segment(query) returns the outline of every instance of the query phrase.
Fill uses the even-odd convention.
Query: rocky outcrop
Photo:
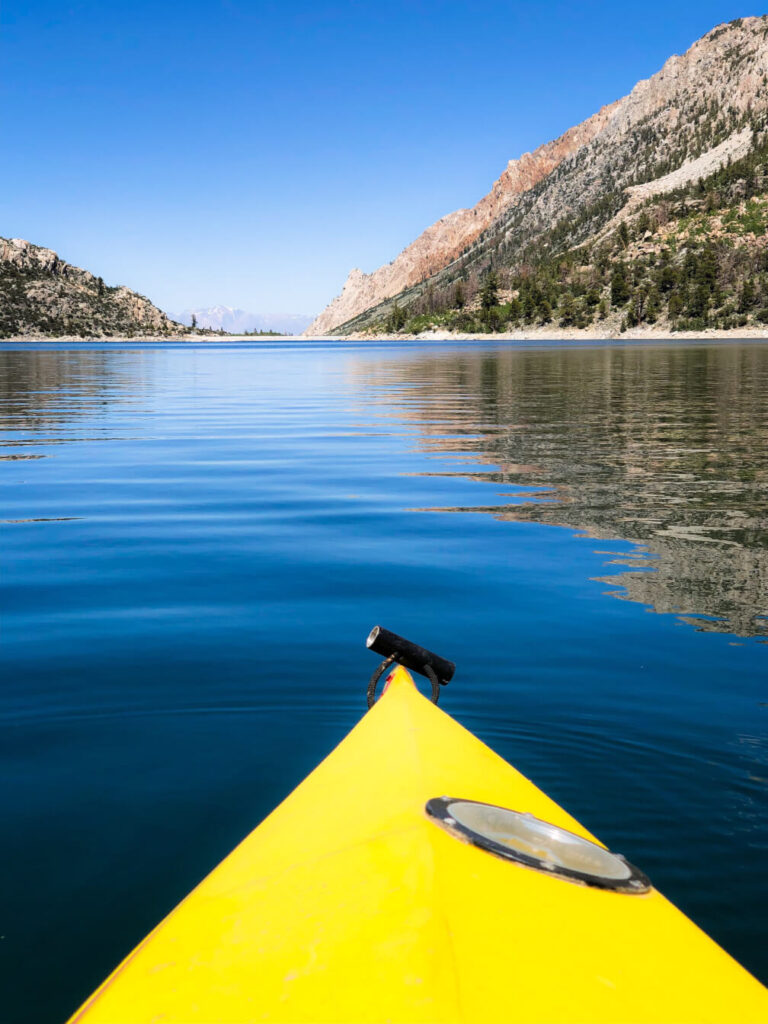
[[[101,278],[88,271],[65,262],[53,250],[35,245],[25,240],[0,238],[0,337],[47,337],[68,336],[91,337],[170,337],[185,334],[185,328],[174,322],[146,298],[124,286],[108,287]]]
[[[510,163],[491,191],[473,209],[457,211],[434,224],[391,263],[369,274],[352,271],[342,292],[312,324],[306,334],[319,335],[343,327],[360,328],[360,315],[431,280],[440,287],[460,274],[483,270],[491,261],[509,265],[538,238],[566,217],[577,220],[579,231],[564,240],[575,245],[601,229],[630,198],[629,190],[666,177],[674,188],[674,173],[685,164],[690,173],[700,173],[746,149],[755,117],[768,110],[768,92],[763,83],[768,75],[768,17],[745,18],[716,28],[694,44],[684,55],[671,57],[657,74],[638,83],[630,93],[547,145]],[[695,162],[710,151],[715,155],[698,167]]]
[[[367,275],[357,268],[351,271],[341,293],[313,322],[305,331],[308,336],[322,335],[362,312],[432,276],[456,258],[523,194],[552,172],[561,162],[597,135],[604,127],[619,105],[615,103],[605,107],[586,121],[570,129],[562,136],[517,159],[510,160],[507,167],[488,193],[472,209],[461,209],[445,216],[428,228],[392,262]]]

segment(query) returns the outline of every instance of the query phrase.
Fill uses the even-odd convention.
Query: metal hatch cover
[[[621,856],[591,841],[532,815],[499,806],[461,798],[440,797],[430,799],[426,805],[426,812],[437,824],[456,837],[495,855],[558,878],[601,889],[628,894],[641,894],[650,891],[651,884],[647,876]]]

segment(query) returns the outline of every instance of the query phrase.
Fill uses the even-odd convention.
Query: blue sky
[[[353,265],[368,271],[391,259],[427,225],[451,210],[476,203],[511,158],[536,147],[625,93],[717,23],[764,11],[729,2],[519,3],[490,0],[414,0],[328,3],[192,0],[182,3],[94,0],[4,0],[0,12],[3,143],[0,235],[21,237],[55,249],[66,259],[145,294],[167,310],[221,303],[259,312],[317,312],[338,292]]]

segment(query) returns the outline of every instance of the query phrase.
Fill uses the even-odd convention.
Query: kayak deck
[[[642,896],[603,891],[557,878],[502,859],[455,838],[428,818],[424,804],[446,794],[523,811],[589,839],[595,838],[520,773],[417,692],[407,671],[397,666],[382,697],[333,753],[136,948],[71,1020],[91,1024],[290,1022],[578,1022],[765,1022],[768,1018],[768,991],[653,888]]]

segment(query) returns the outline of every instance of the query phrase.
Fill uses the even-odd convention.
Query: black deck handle
[[[456,667],[454,663],[378,625],[373,628],[366,641],[366,647],[385,658],[391,657],[404,667],[426,676],[428,667],[434,672],[441,684],[446,685],[454,675]]]

